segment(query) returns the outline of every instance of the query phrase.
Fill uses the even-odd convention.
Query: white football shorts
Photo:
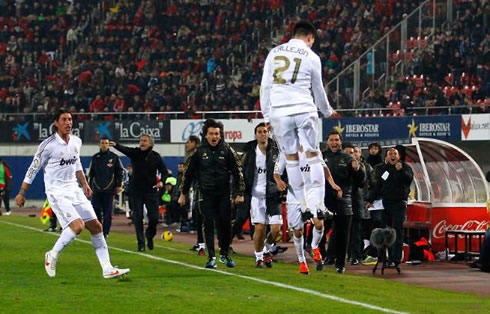
[[[278,215],[270,216],[266,214],[266,197],[263,198],[252,196],[251,201],[251,209],[250,211],[252,224],[263,224],[267,225],[269,224],[273,225],[274,224],[278,224],[282,225],[283,222],[282,215]]]
[[[282,152],[286,154],[293,154],[297,153],[300,146],[302,146],[305,152],[315,152],[319,151],[319,140],[318,136],[319,120],[317,112],[308,112],[294,115],[275,117],[271,114],[270,121],[273,135],[275,136]]]
[[[78,188],[77,189],[63,192],[48,192],[47,195],[48,201],[62,228],[65,229],[73,221],[80,218],[85,222],[92,220],[97,219],[95,212],[91,203],[83,193],[82,189]]]

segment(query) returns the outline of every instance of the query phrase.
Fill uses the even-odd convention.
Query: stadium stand
[[[82,119],[113,119],[126,117],[117,112],[163,112],[154,118],[201,118],[197,111],[217,111],[226,110],[243,111],[259,109],[259,88],[263,63],[270,47],[289,38],[292,25],[300,18],[310,18],[320,30],[316,48],[324,61],[324,81],[328,80],[354,60],[401,19],[402,15],[417,7],[419,0],[361,1],[348,2],[337,0],[328,2],[306,1],[297,7],[294,1],[271,0],[213,1],[147,1],[125,0],[106,6],[95,0],[61,2],[24,0],[20,1],[0,1],[0,109],[5,113],[52,112],[63,105],[74,112],[115,112],[111,115],[78,116]],[[389,91],[372,91],[362,103],[362,108],[393,108],[393,115],[411,114],[410,107],[465,104],[480,112],[488,112],[488,64],[489,38],[485,17],[490,6],[480,1],[456,1],[458,21],[449,30],[439,31],[433,50],[426,49],[420,61],[414,63],[411,75],[402,77]],[[232,118],[248,118],[248,113],[235,113]],[[431,109],[427,114],[439,114],[444,110]],[[184,115],[172,115],[184,111]]]

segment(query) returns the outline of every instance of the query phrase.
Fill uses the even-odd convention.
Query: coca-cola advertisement
[[[447,230],[456,231],[470,230],[479,231],[485,231],[490,221],[486,208],[480,207],[443,207],[441,208],[432,208],[432,231],[431,235],[433,248],[438,251],[443,251],[445,248],[445,234]],[[463,235],[458,235],[458,248],[461,249],[465,247],[465,240]],[[454,235],[450,234],[448,243],[450,251],[454,250]],[[479,248],[478,237],[474,237],[472,240],[472,248]]]

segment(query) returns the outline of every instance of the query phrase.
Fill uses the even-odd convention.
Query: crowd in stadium
[[[176,1],[165,3],[158,1],[120,1],[113,7],[105,7],[97,1],[25,1],[0,1],[0,110],[4,113],[52,112],[63,106],[75,112],[165,112],[186,111],[179,117],[200,118],[195,111],[254,110],[260,109],[259,94],[262,66],[271,44],[287,41],[296,16],[312,20],[320,31],[315,47],[322,59],[325,84],[401,20],[403,14],[413,11],[422,1],[356,1],[347,3],[337,0],[324,4],[309,0],[298,6],[291,1],[272,0],[212,1]],[[458,13],[456,22],[447,31],[438,30],[433,47],[426,49],[418,62],[412,66],[413,74],[399,79],[390,91],[373,90],[361,104],[361,108],[393,108],[393,115],[411,114],[410,107],[443,106],[473,106],[473,112],[488,112],[488,57],[490,36],[486,24],[489,6],[482,1],[463,2],[455,1]],[[347,97],[341,96],[341,108],[353,108]],[[284,37],[270,43],[271,32],[280,35],[285,27]],[[115,119],[114,115],[98,115],[100,119]],[[448,113],[446,110],[430,110],[432,114]],[[468,112],[464,107],[451,113]],[[335,93],[328,95],[334,104]],[[157,117],[162,120],[168,116],[162,114]]]

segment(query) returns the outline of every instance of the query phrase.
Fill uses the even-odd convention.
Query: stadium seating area
[[[115,2],[114,6],[106,7],[99,1],[10,1],[0,0],[0,111],[6,113],[51,112],[62,106],[78,112],[164,112],[185,111],[188,118],[199,118],[195,111],[246,110],[260,109],[259,90],[262,66],[273,34],[286,23],[286,31],[282,41],[287,41],[297,18],[309,18],[321,29],[316,48],[324,62],[324,81],[329,79],[349,64],[401,19],[402,14],[410,12],[420,4],[420,0],[362,1],[329,1],[327,6],[312,0],[296,7],[295,1],[268,0],[180,1],[128,0]],[[365,108],[394,108],[393,114],[408,114],[411,106],[472,105],[479,111],[488,111],[488,103],[484,101],[488,91],[488,66],[489,36],[484,27],[483,14],[489,5],[483,6],[480,1],[457,2],[459,21],[447,32],[439,32],[434,50],[425,53],[420,63],[413,68],[414,74],[403,78],[388,93],[373,91],[361,106]],[[99,118],[114,119],[114,115],[100,116]],[[162,114],[157,117],[163,120],[167,116]]]

